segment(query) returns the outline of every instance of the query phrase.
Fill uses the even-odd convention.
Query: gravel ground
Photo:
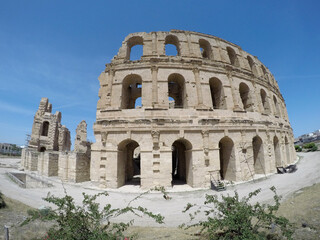
[[[185,223],[188,219],[188,215],[181,212],[187,203],[203,204],[206,194],[232,194],[236,189],[241,197],[256,189],[261,187],[262,191],[255,199],[255,201],[264,202],[268,202],[272,201],[273,193],[268,189],[272,186],[275,186],[279,195],[282,195],[286,199],[293,195],[292,194],[300,189],[310,186],[316,183],[320,183],[320,152],[313,152],[311,153],[301,153],[302,159],[297,163],[298,171],[291,174],[275,174],[267,177],[267,178],[228,187],[227,191],[220,193],[210,190],[193,190],[186,186],[182,186],[169,190],[169,194],[172,199],[166,201],[161,193],[150,193],[142,196],[133,203],[135,205],[140,205],[147,208],[155,213],[161,213],[165,218],[165,224],[161,225],[163,227],[176,227],[182,223]],[[41,199],[46,196],[48,192],[57,196],[64,196],[64,189],[77,200],[75,201],[80,204],[82,199],[82,192],[93,194],[103,191],[100,189],[95,189],[89,182],[82,185],[66,183],[62,185],[61,181],[56,178],[44,178],[53,183],[54,186],[50,188],[45,188],[23,189],[19,187],[8,178],[5,174],[6,171],[16,171],[18,170],[7,168],[1,168],[7,159],[0,159],[0,190],[4,194],[10,198],[15,199],[27,205],[37,208],[50,205]],[[110,203],[114,207],[124,207],[134,198],[142,192],[137,186],[127,186],[116,190],[108,189],[109,197],[99,199],[101,206]],[[135,218],[134,226],[158,227],[160,226],[146,217],[141,218],[131,215],[123,215],[114,221],[128,221]],[[204,217],[199,214],[198,220]],[[12,166],[16,165],[11,162]]]

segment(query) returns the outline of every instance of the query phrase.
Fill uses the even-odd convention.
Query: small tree
[[[36,219],[39,219],[45,221],[54,221],[54,226],[49,229],[47,239],[64,240],[91,240],[118,239],[123,237],[123,232],[134,222],[132,220],[126,223],[111,223],[111,219],[126,213],[132,213],[138,216],[146,215],[152,218],[158,223],[163,223],[164,217],[159,214],[154,214],[141,206],[135,207],[129,206],[132,202],[141,196],[141,195],[135,198],[124,208],[112,208],[110,203],[108,204],[101,209],[99,205],[96,201],[97,197],[109,195],[105,192],[91,196],[83,193],[83,200],[81,206],[77,206],[74,201],[73,197],[66,194],[64,197],[60,198],[49,194],[44,200],[55,205],[57,208],[53,210],[51,209],[29,211],[29,217],[21,224],[24,225]]]
[[[302,151],[302,147],[298,145],[295,145],[295,148],[296,152],[301,152]]]
[[[280,205],[280,197],[276,194],[276,189],[272,186],[271,190],[274,194],[275,205],[261,204],[258,202],[254,204],[250,204],[249,202],[252,198],[260,193],[261,189],[256,190],[252,192],[246,197],[239,199],[239,194],[235,191],[235,196],[222,196],[221,200],[218,199],[217,195],[206,195],[206,200],[203,207],[205,207],[204,212],[208,219],[186,227],[200,226],[202,233],[206,234],[209,239],[234,239],[241,240],[270,239],[271,234],[265,231],[272,229],[280,234],[290,239],[293,233],[292,225],[286,218],[277,216],[275,214]],[[200,206],[194,213],[189,214],[192,219],[203,210]],[[188,204],[183,212],[187,212],[196,205]],[[185,224],[181,226],[185,228]]]

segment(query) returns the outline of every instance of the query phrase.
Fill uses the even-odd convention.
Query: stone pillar
[[[203,103],[203,99],[202,90],[201,81],[199,75],[199,70],[198,68],[194,68],[193,71],[195,79],[197,92],[198,105],[196,106],[202,108],[204,106]]]
[[[154,55],[158,55],[157,50],[157,36],[155,32],[153,32],[152,35],[152,54]]]
[[[233,110],[238,111],[244,110],[239,106],[239,98],[237,94],[236,96],[236,90],[234,86],[232,75],[231,70],[230,72],[231,68],[230,70],[226,70],[228,71],[227,74],[229,82],[230,88],[231,86],[231,90],[234,106]]]
[[[112,88],[114,76],[115,73],[114,72],[112,69],[109,69],[107,90],[106,100],[106,104],[107,106],[111,106],[111,102]]]
[[[152,75],[152,103],[153,107],[157,107],[158,103],[158,81],[157,77],[158,73],[158,67],[154,66],[151,67]]]

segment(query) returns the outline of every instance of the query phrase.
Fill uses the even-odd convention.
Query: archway
[[[254,168],[255,174],[265,174],[265,169],[264,152],[262,139],[258,136],[255,136],[252,141],[253,152],[254,162]]]
[[[169,105],[170,107],[170,103],[175,106],[172,108],[186,108],[186,96],[185,85],[185,81],[182,75],[175,73],[173,74],[171,74],[168,78],[168,91]]]
[[[266,114],[270,112],[269,109],[270,109],[269,107],[268,98],[267,100],[267,95],[264,89],[261,89],[260,91],[260,95],[263,108],[264,113],[266,113]]]
[[[189,171],[191,170],[191,161],[192,155],[190,150],[192,149],[191,143],[186,140],[176,140],[172,145],[172,185],[186,184],[190,184],[190,180],[191,174]]]
[[[141,181],[140,172],[141,174],[140,153],[140,149],[139,145],[136,141],[129,139],[122,141],[118,146],[117,172],[118,187],[120,187],[126,184],[131,185],[140,185]]]
[[[242,82],[239,86],[239,92],[241,100],[243,105],[243,109],[247,111],[251,111],[253,110],[252,105],[252,101],[249,87],[248,86],[248,85]]]
[[[134,109],[136,106],[136,100],[142,96],[142,80],[140,76],[136,74],[130,74],[124,78],[122,85],[122,92],[121,109]]]
[[[42,146],[41,148],[40,146],[40,152],[45,152],[46,151],[46,147]]]
[[[220,140],[219,144],[220,170],[220,176],[222,180],[235,181],[236,179],[236,168],[235,161],[234,144],[232,140],[228,137],[225,137]]]
[[[210,78],[209,81],[211,96],[212,101],[212,105],[214,109],[225,109],[224,102],[224,96],[223,87],[221,81],[217,78]]]
[[[180,46],[179,41],[177,37],[173,35],[167,35],[165,39],[165,54],[168,56],[180,56]]]
[[[49,124],[49,122],[48,121],[44,121],[42,125],[42,131],[41,136],[48,136]]]
[[[278,138],[275,135],[273,139],[274,151],[275,163],[276,167],[282,167],[282,164],[280,151],[280,147]]]

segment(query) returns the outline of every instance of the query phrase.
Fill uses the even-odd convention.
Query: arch
[[[263,75],[263,76],[267,74],[266,68],[262,65],[261,66],[262,71]]]
[[[254,166],[255,174],[265,174],[265,167],[264,150],[263,143],[262,139],[258,136],[255,136],[252,140],[253,154]]]
[[[287,136],[285,136],[285,149],[286,159],[286,163],[287,165],[290,164],[291,160],[290,162],[290,149],[289,142]]]
[[[175,46],[176,50],[176,56],[180,56],[181,55],[180,52],[180,45],[179,41],[177,37],[173,35],[167,35],[165,39],[165,51],[166,55],[170,55],[169,51],[168,53],[167,50],[167,45],[171,45]]]
[[[187,106],[186,95],[185,84],[185,80],[183,76],[179,74],[175,73],[172,74],[168,76],[168,97],[173,99],[173,104],[174,108],[186,108]]]
[[[250,90],[247,84],[241,82],[239,86],[239,92],[241,100],[243,105],[243,109],[247,111],[253,111],[253,106],[251,97]]]
[[[140,174],[141,165],[140,167],[140,153],[139,144],[135,141],[131,139],[127,139],[118,144],[117,170],[117,177],[118,187],[120,187],[126,184],[139,185],[140,185],[141,181]]]
[[[48,136],[49,124],[49,122],[48,121],[44,121],[42,125],[42,129],[41,136]]]
[[[141,45],[143,46],[143,39],[141,36],[133,36],[135,37],[131,37],[127,42],[127,48],[126,59],[129,60],[131,59],[131,50],[134,46]],[[140,59],[143,54],[143,47],[142,48],[142,52],[140,57]],[[137,59],[137,56],[136,57]]]
[[[183,184],[189,184],[189,186],[191,182],[192,160],[192,146],[190,142],[188,140],[184,139],[179,139],[172,143],[172,170],[171,174],[172,178],[172,185]]]
[[[273,99],[275,110],[275,115],[279,117],[280,117],[280,111],[278,102],[276,97],[273,95]]]
[[[219,144],[219,148],[220,168],[220,176],[222,180],[235,181],[236,181],[236,162],[235,157],[234,144],[232,140],[228,137],[225,137],[220,140]]]
[[[249,65],[251,70],[254,75],[257,75],[257,70],[254,62],[252,58],[248,55],[247,58]]]
[[[139,75],[135,74],[129,74],[131,75],[127,75],[123,80],[122,85],[121,107],[121,109],[133,109],[135,108],[136,98],[137,100],[140,96],[141,98],[142,90],[142,79]]]
[[[280,150],[280,146],[279,141],[277,136],[274,136],[273,141],[274,152],[275,162],[276,167],[282,167],[281,155]]]
[[[231,64],[237,67],[239,67],[239,63],[236,53],[234,49],[230,47],[225,48],[227,49],[227,51],[229,58]]]
[[[206,40],[202,39],[199,39],[199,44],[202,57],[208,59],[212,59],[212,51],[210,43]]]
[[[221,81],[217,78],[213,77],[214,78],[210,78],[209,81],[211,96],[213,109],[225,109],[224,97],[224,93],[223,88]]]
[[[264,89],[261,89],[260,91],[260,95],[263,108],[264,112],[264,113],[268,113],[270,112],[270,108],[269,103],[267,97],[267,95]]]
[[[46,151],[46,147],[42,146],[42,148],[41,146],[39,151],[41,152],[45,152]]]

